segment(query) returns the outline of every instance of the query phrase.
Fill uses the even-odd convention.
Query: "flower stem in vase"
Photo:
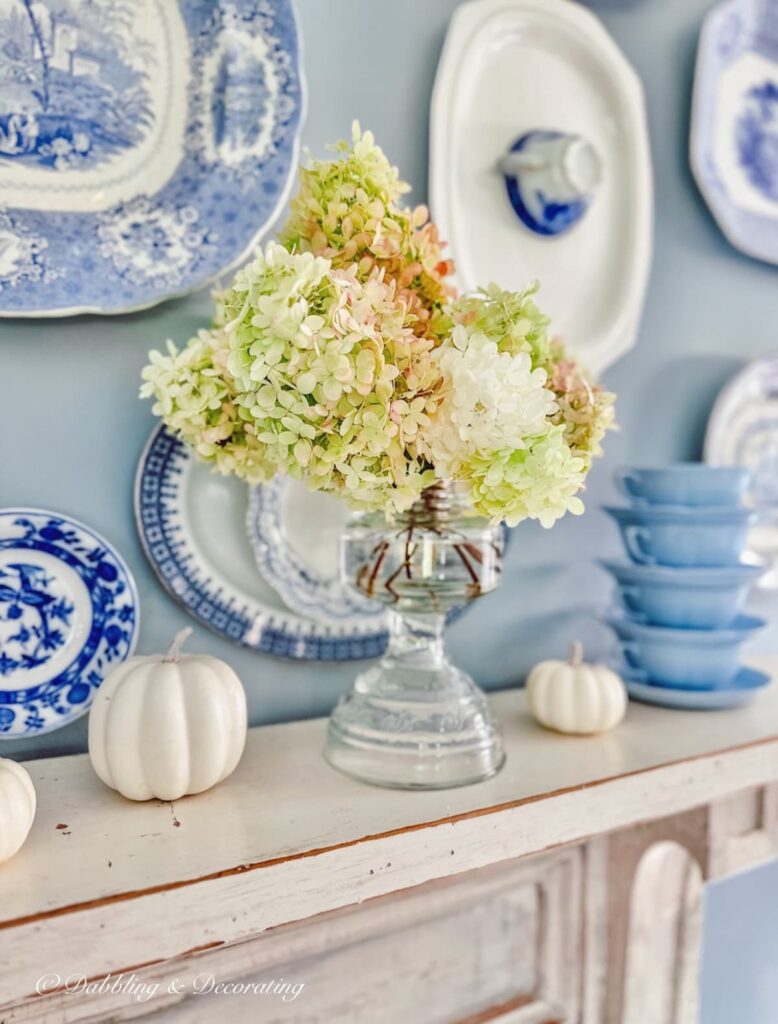
[[[451,484],[443,481],[426,490],[408,511],[390,523],[383,515],[371,514],[356,517],[342,541],[342,577],[364,596],[383,603],[390,613],[389,645],[383,658],[356,679],[353,689],[341,701],[331,717],[325,756],[336,768],[365,781],[402,788],[442,788],[474,782],[496,773],[503,761],[502,744],[484,696],[470,677],[451,663],[445,652],[443,634],[447,618],[494,588],[499,581],[503,541],[501,530],[472,515],[465,497]]]

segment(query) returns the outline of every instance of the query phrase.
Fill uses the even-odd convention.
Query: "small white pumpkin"
[[[208,655],[180,655],[180,646],[192,631],[186,628],[177,635],[166,657],[132,657],[106,677],[95,697],[89,718],[89,753],[94,769],[103,782],[129,799],[140,800],[155,798],[168,801],[207,790],[230,775],[240,760],[245,744],[247,729],[246,695],[237,674],[225,663]]]
[[[36,808],[36,795],[31,778],[24,767],[10,759],[0,758],[0,862],[7,860],[19,850],[26,840],[32,825]]]
[[[534,716],[543,726],[562,733],[573,734],[593,734],[611,729],[623,719],[627,704],[625,687],[619,676],[606,666],[584,663],[581,643],[573,643],[569,661],[550,660],[539,663],[531,671],[526,684],[528,704]]]

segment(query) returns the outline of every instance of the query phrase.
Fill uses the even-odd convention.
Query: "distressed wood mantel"
[[[560,737],[533,724],[522,692],[498,693],[491,703],[503,726],[508,757],[504,771],[486,783],[445,792],[413,793],[371,788],[337,775],[321,761],[324,720],[251,729],[244,759],[232,778],[210,792],[176,802],[130,803],[100,784],[84,755],[28,762],[39,799],[36,821],[24,851],[0,867],[0,1023],[116,1020],[145,1015],[159,1024],[209,1021],[461,1024],[495,1020],[519,1024],[559,1021],[614,1024],[693,1024],[696,1017],[702,883],[773,857],[778,849],[778,686],[773,685],[746,709],[714,713],[675,712],[633,704],[617,730],[596,738]],[[192,995],[197,978],[258,981],[282,976],[305,984],[295,998],[235,991]],[[148,996],[97,982],[107,977],[156,987]],[[754,663],[778,676],[778,657]],[[90,991],[66,991],[80,978],[93,982]]]

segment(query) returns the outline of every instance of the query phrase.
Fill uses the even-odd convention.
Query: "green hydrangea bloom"
[[[291,253],[273,242],[239,273],[220,299],[219,328],[195,338],[183,352],[152,353],[142,393],[156,397],[155,412],[207,461],[250,480],[267,479],[278,471],[305,480],[311,487],[343,495],[355,507],[401,511],[413,503],[435,476],[415,451],[416,437],[435,401],[435,369],[429,358],[429,346],[414,336],[393,287],[376,274],[363,283],[352,273],[334,271],[329,261],[308,253]]]

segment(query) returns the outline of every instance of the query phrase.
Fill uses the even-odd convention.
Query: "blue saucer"
[[[636,681],[625,674],[623,678],[631,700],[675,709],[698,710],[720,710],[738,707],[751,701],[758,691],[770,683],[771,675],[754,669],[742,668],[728,687],[714,690],[685,690]]]

